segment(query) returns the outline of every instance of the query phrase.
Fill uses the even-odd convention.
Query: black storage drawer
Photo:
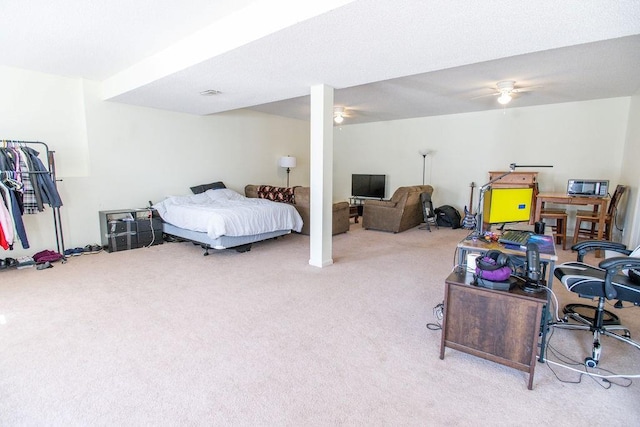
[[[163,240],[161,219],[157,217],[157,213],[152,209],[142,208],[144,209],[126,209],[103,211],[99,212],[101,239],[102,246],[109,252],[126,250],[140,248],[148,246],[153,242],[153,244],[161,244]]]
[[[153,232],[151,231],[145,231],[143,232],[138,232],[136,238],[137,236],[137,246],[138,248],[150,246],[153,241],[153,245],[161,244],[163,243],[162,232],[158,231]]]
[[[153,218],[151,221],[148,219],[140,219],[136,221],[137,225],[137,232],[149,232],[153,229],[157,232],[162,232],[162,224],[161,220],[157,218]]]
[[[137,230],[137,225],[135,221],[116,220],[114,221],[108,221],[108,234],[117,234],[131,232],[135,233]]]
[[[108,238],[108,244],[107,248],[109,252],[121,251],[126,250],[137,248],[138,246],[137,236],[134,234],[130,234],[118,235],[114,234]]]

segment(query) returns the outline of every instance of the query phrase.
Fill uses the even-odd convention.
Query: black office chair
[[[625,245],[616,242],[594,240],[586,241],[573,245],[571,249],[578,252],[577,261],[564,263],[555,268],[554,274],[566,287],[570,291],[576,293],[581,297],[598,300],[597,307],[575,304],[565,307],[565,316],[562,322],[553,326],[567,329],[588,330],[593,332],[593,346],[591,356],[585,359],[585,365],[589,367],[597,366],[601,353],[600,335],[612,337],[631,345],[640,350],[640,344],[631,340],[629,330],[620,324],[616,317],[604,309],[606,300],[618,300],[615,306],[621,306],[623,302],[629,302],[640,306],[640,246],[635,251],[627,250]],[[605,259],[599,263],[597,267],[583,263],[584,257],[587,253],[596,250],[608,250],[623,255]],[[593,317],[578,313],[586,308],[591,308]],[[578,323],[569,323],[570,319]]]
[[[420,226],[419,229],[427,229],[430,233],[431,231],[430,225],[434,225],[438,230],[437,218],[435,214],[431,197],[431,193],[423,192],[420,196],[423,213],[423,221],[425,222],[425,226]]]

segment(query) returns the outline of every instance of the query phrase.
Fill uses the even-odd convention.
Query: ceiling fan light
[[[334,121],[336,124],[340,124],[343,123],[344,119],[344,117],[340,114],[336,114],[334,117]]]
[[[510,102],[512,98],[510,94],[506,93],[502,93],[498,99],[497,98],[498,102],[502,105],[505,105],[509,103]]]

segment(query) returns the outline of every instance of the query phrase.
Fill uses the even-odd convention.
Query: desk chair
[[[640,246],[634,251],[627,250],[625,245],[612,241],[584,241],[570,248],[578,253],[577,262],[568,262],[555,267],[554,276],[560,280],[570,292],[577,293],[580,297],[599,300],[597,307],[590,307],[593,311],[593,318],[582,315],[568,306],[564,308],[566,315],[563,321],[553,326],[561,328],[580,330],[587,330],[593,332],[593,342],[592,353],[590,357],[585,358],[585,365],[589,367],[597,366],[601,353],[600,335],[609,336],[631,345],[640,350],[640,344],[631,340],[629,330],[614,319],[610,322],[604,319],[610,314],[604,308],[606,299],[618,299],[616,306],[621,306],[624,301],[640,306]],[[602,260],[597,267],[586,264],[582,261],[587,252],[604,249],[612,251],[625,256],[618,256]],[[569,323],[570,319],[578,323]],[[628,275],[624,273],[628,268]],[[589,306],[579,305],[584,308]]]
[[[574,246],[578,241],[581,236],[589,239],[596,239],[598,231],[596,227],[599,221],[599,213],[597,214],[592,211],[582,210],[578,210],[576,213],[575,229],[573,239]],[[611,229],[612,228],[617,211],[617,207],[627,187],[623,185],[617,185],[613,195],[609,203],[605,218],[605,228],[602,235],[602,240],[610,240],[612,236]],[[589,228],[582,228],[582,223],[588,223]]]

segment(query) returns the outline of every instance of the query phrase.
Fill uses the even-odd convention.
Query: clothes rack
[[[28,147],[35,149],[35,147],[41,147],[37,154],[45,153],[46,163],[42,162],[46,170],[42,171],[22,171],[18,172],[14,170],[0,170],[1,174],[19,173],[22,174],[47,174],[50,176],[57,194],[57,182],[62,180],[56,179],[55,156],[55,151],[50,150],[46,143],[38,141],[28,141],[8,140],[4,139],[0,142],[2,143],[1,148]],[[57,251],[64,256],[65,247],[60,210],[60,206],[51,206],[52,209]]]

